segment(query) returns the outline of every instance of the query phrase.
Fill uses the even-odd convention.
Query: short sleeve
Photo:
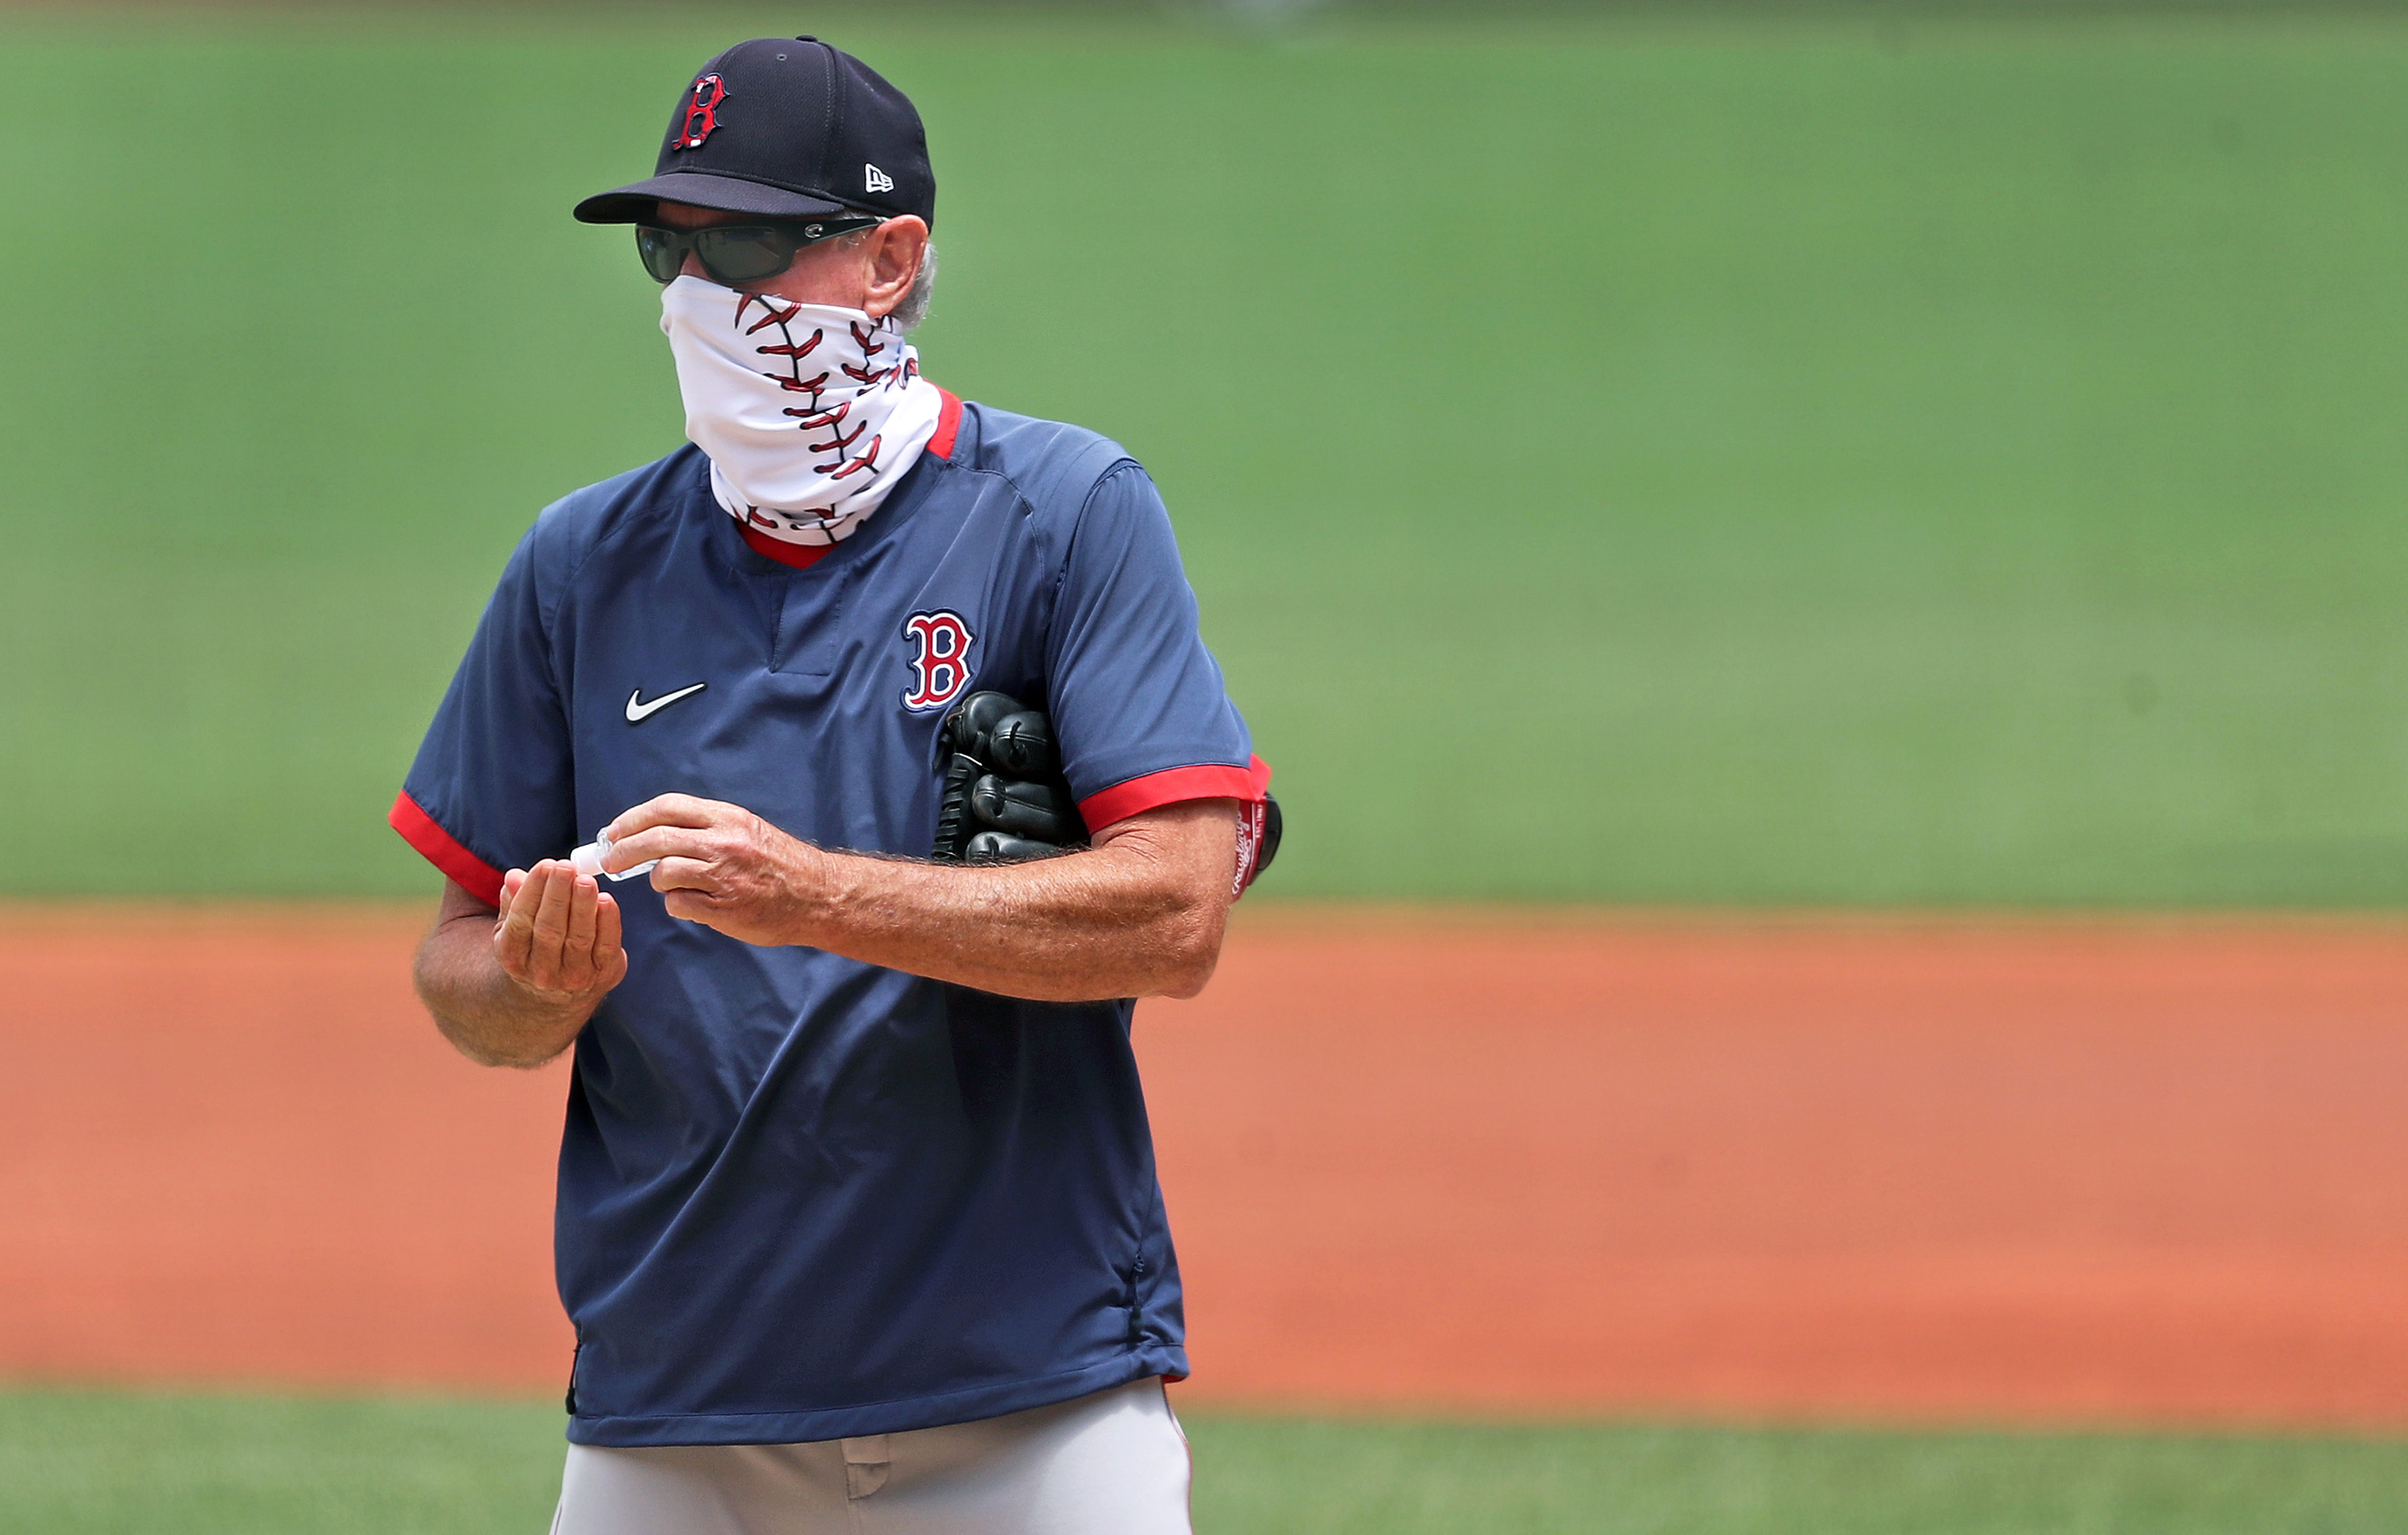
[[[1260,799],[1268,772],[1253,756],[1248,728],[1227,698],[1221,670],[1200,638],[1197,601],[1183,573],[1168,513],[1152,481],[1136,463],[1124,461],[1102,476],[1088,495],[1068,544],[1049,639],[1048,693],[1066,773],[1087,825],[1094,830],[1162,805],[1200,798]]]
[[[448,877],[484,900],[498,906],[504,869],[563,855],[575,845],[573,784],[566,720],[552,662],[536,575],[536,532],[530,532],[511,556],[388,817],[396,831]]]

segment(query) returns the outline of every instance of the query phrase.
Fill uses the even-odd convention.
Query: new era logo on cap
[[[892,192],[895,184],[893,179],[873,164],[866,164],[865,191],[871,193]]]

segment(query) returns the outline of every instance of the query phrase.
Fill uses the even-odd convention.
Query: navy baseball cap
[[[749,40],[731,47],[707,63],[680,95],[652,178],[583,199],[573,211],[578,220],[593,223],[627,223],[648,219],[661,200],[776,218],[820,217],[853,211],[884,216],[915,215],[933,225],[935,189],[923,123],[908,97],[859,60],[809,36]]]

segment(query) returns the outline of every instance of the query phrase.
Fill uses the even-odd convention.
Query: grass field
[[[923,344],[931,372],[964,394],[1111,431],[1154,467],[1176,509],[1209,625],[1292,812],[1279,893],[1714,902],[2392,904],[2408,897],[2408,637],[2402,625],[2408,215],[2408,16],[2241,12],[1964,18],[1891,7],[1857,19],[1336,20],[1270,36],[1153,15],[812,12],[812,26],[872,57],[924,104],[940,171],[944,282]],[[423,891],[431,878],[379,820],[504,553],[538,506],[680,439],[653,296],[617,234],[570,223],[574,197],[641,171],[682,72],[718,44],[794,18],[725,9],[584,15],[570,28],[525,15],[0,18],[0,133],[31,147],[7,165],[0,518],[0,779],[23,806],[0,890],[333,894]]]
[[[2408,1444],[2298,1440],[1789,1431],[1656,1427],[1340,1423],[1187,1414],[1197,1470],[1195,1519],[1202,1535],[1457,1535],[1477,1529],[1536,1535],[2159,1535],[2172,1529],[2193,1535],[2376,1535],[2408,1522]],[[23,1393],[0,1394],[0,1533],[96,1535],[170,1528],[197,1535],[511,1535],[541,1528],[559,1486],[559,1415],[544,1406]]]

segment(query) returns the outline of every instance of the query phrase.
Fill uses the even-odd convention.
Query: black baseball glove
[[[998,691],[969,694],[947,714],[939,733],[942,783],[933,861],[976,865],[1018,863],[1089,845],[1088,833],[1062,771],[1049,717]],[[1283,829],[1279,806],[1268,795],[1246,826],[1255,848],[1250,864],[1241,864],[1242,882],[1249,883],[1271,864]]]
[[[937,837],[932,854],[934,861],[974,865],[1022,862],[1088,845],[1088,834],[1061,770],[1049,718],[998,691],[968,694],[944,719],[939,737],[942,780]]]

